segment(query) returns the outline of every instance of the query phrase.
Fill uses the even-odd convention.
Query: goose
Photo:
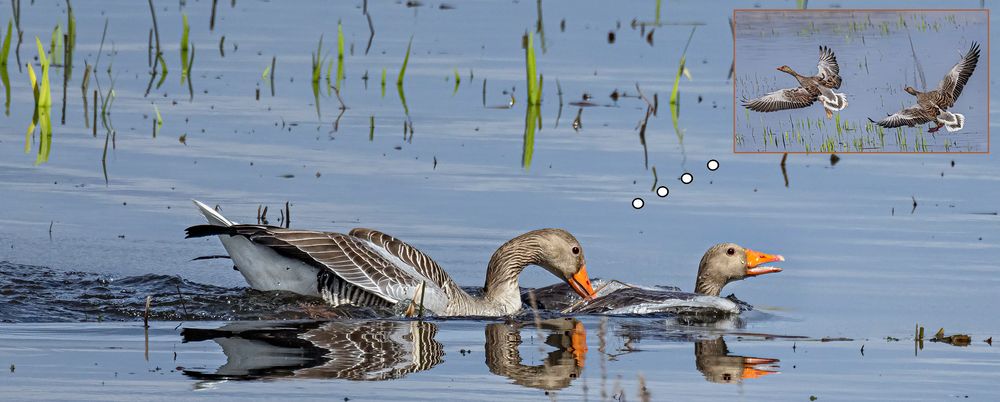
[[[765,264],[786,260],[783,256],[763,253],[746,248],[734,243],[720,243],[707,250],[700,262],[694,292],[684,292],[674,287],[654,287],[631,285],[616,281],[595,280],[598,291],[594,299],[582,304],[566,296],[569,289],[561,283],[532,291],[540,308],[560,310],[567,313],[581,313],[615,315],[629,315],[662,313],[700,315],[722,315],[737,314],[752,307],[741,302],[719,297],[724,286],[731,282],[761,275],[782,272],[781,268]]]
[[[391,308],[400,303],[419,305],[421,309],[438,316],[505,316],[517,313],[522,308],[518,280],[520,274],[528,265],[538,265],[564,281],[582,298],[591,298],[594,293],[587,271],[582,245],[569,232],[559,229],[538,229],[515,237],[498,248],[488,263],[483,297],[473,296],[463,291],[436,262],[414,247],[382,232],[361,228],[351,230],[348,234],[292,229],[263,225],[237,224],[201,202],[192,200],[210,224],[192,226],[186,229],[187,238],[218,236],[237,269],[255,290],[285,290],[309,296],[319,296],[332,306],[347,305]]]
[[[819,99],[824,108],[827,118],[832,118],[832,111],[839,111],[845,109],[848,104],[846,94],[833,92],[833,89],[839,89],[843,80],[839,74],[839,67],[834,53],[830,48],[821,45],[819,49],[818,74],[814,76],[804,76],[799,74],[787,65],[780,66],[776,70],[790,74],[798,81],[799,87],[778,90],[748,101],[744,99],[743,106],[751,110],[759,112],[772,112],[780,110],[803,108],[811,105]]]
[[[877,122],[869,118],[870,121],[886,128],[894,128],[904,126],[912,127],[934,121],[937,125],[927,130],[932,133],[936,132],[943,126],[950,132],[958,131],[964,128],[965,116],[959,113],[952,113],[947,110],[954,105],[975,69],[977,65],[980,53],[979,43],[973,42],[968,52],[949,71],[944,77],[936,89],[926,92],[921,92],[910,86],[905,87],[904,91],[916,97],[917,103],[901,110]]]

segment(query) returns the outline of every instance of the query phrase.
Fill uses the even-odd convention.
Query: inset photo
[[[734,153],[989,153],[989,10],[750,10],[734,9]]]

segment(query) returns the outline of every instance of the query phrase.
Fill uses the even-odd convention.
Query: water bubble
[[[669,193],[669,189],[665,186],[661,186],[656,189],[656,194],[660,197],[666,197]]]
[[[644,200],[641,198],[634,198],[632,201],[632,205],[634,209],[641,209],[644,205]]]
[[[693,175],[691,174],[686,172],[681,175],[680,179],[683,184],[689,184],[694,181],[693,180]]]
[[[707,162],[707,167],[710,171],[714,171],[718,169],[719,167],[719,163],[716,159],[712,159]]]

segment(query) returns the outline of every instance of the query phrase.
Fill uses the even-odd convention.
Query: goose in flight
[[[799,74],[787,65],[780,66],[776,70],[791,74],[798,82],[800,87],[781,89],[751,100],[745,100],[742,105],[751,110],[759,112],[770,112],[807,107],[820,100],[828,119],[832,117],[832,112],[842,110],[847,107],[848,103],[845,94],[832,91],[841,87],[842,79],[839,74],[839,67],[834,52],[826,46],[819,46],[818,74],[814,76],[804,76]]]

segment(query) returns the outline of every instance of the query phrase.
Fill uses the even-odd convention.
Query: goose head
[[[567,231],[560,229],[544,229],[537,232],[537,244],[539,250],[537,264],[564,281],[582,298],[589,299],[593,298],[596,293],[592,287],[586,268],[586,263],[582,247],[576,238]]]
[[[920,94],[920,92],[914,88],[910,86],[908,86],[904,88],[904,91],[910,94],[915,96],[919,94]]]
[[[775,68],[779,71],[781,71],[790,74],[795,75],[796,73],[793,69],[786,65],[782,65],[782,66]]]
[[[740,280],[750,277],[772,273],[781,272],[781,268],[764,265],[771,262],[784,261],[784,257],[780,255],[771,255],[745,248],[733,243],[722,243],[714,246],[705,253],[700,263],[695,289],[697,293],[714,296],[718,296],[725,285],[733,281]]]

